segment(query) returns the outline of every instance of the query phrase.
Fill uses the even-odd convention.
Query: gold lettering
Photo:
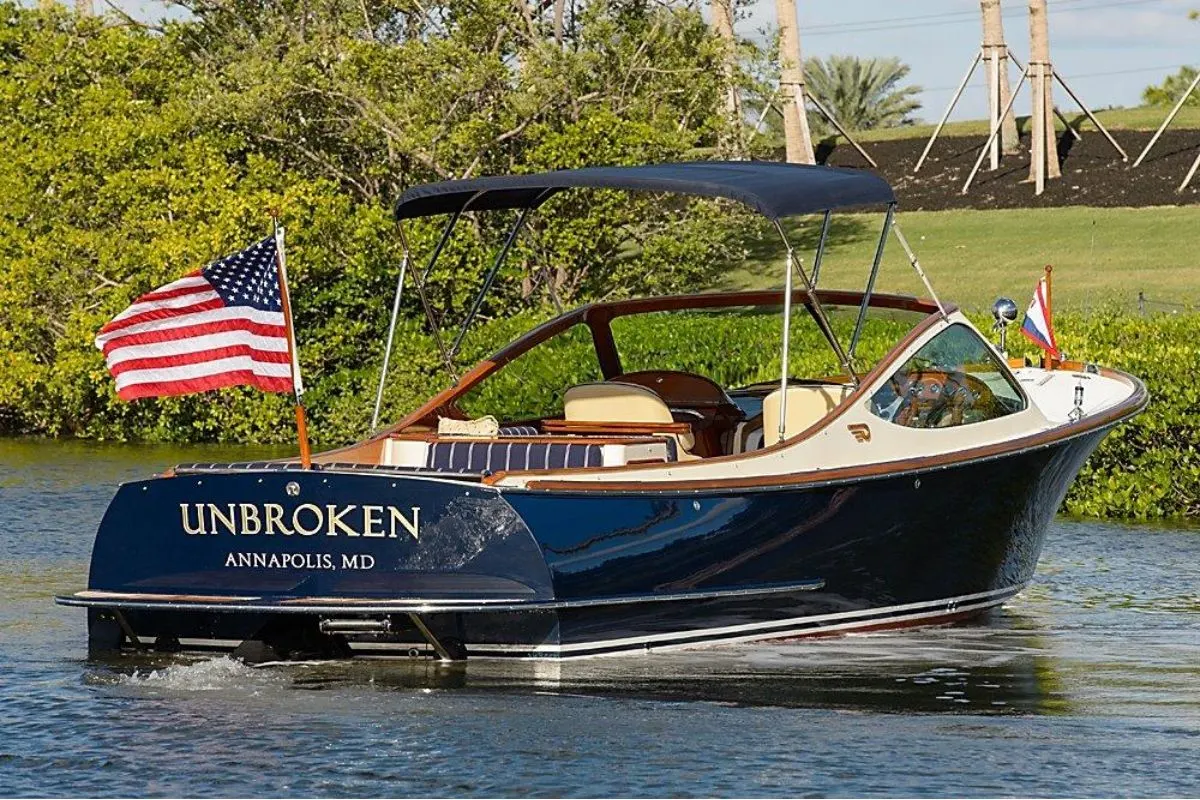
[[[415,539],[419,539],[419,517],[420,507],[411,507],[412,517],[411,523],[396,507],[389,506],[391,529],[389,538],[398,538],[397,529],[397,522]]]
[[[266,534],[271,535],[276,533],[277,528],[279,533],[286,535],[291,535],[292,531],[285,526],[283,522],[283,517],[284,509],[281,505],[269,503],[264,505],[264,512],[266,523]]]
[[[354,505],[349,505],[339,512],[335,505],[327,505],[328,518],[328,536],[336,536],[339,529],[344,532],[346,536],[358,537],[359,533],[342,521],[343,517],[358,506]]]
[[[237,533],[235,522],[236,516],[234,510],[234,504],[227,504],[228,516],[222,513],[217,505],[209,503],[207,507],[210,516],[211,522],[212,533],[218,533],[217,528],[218,520],[225,527],[230,534],[236,535]]]
[[[181,522],[184,532],[189,535],[204,535],[206,532],[204,525],[203,508],[202,504],[195,504],[197,515],[197,520],[195,525],[191,524],[188,509],[188,504],[180,503]]]
[[[383,506],[363,505],[363,536],[373,538],[384,538],[385,534],[381,526],[382,522],[381,515],[383,510]]]
[[[246,503],[239,504],[241,515],[241,520],[242,526],[240,531],[240,535],[258,535],[262,530],[262,522],[259,516],[258,509],[254,504]],[[251,523],[253,523],[253,527],[251,529]]]
[[[306,536],[316,535],[324,525],[322,508],[310,503],[306,503],[297,506],[292,515],[292,525],[296,533]],[[302,525],[300,521],[300,515],[302,511],[309,511],[315,518],[315,524],[312,528],[307,528]]]

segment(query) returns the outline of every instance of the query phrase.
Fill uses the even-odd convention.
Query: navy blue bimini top
[[[891,187],[880,176],[864,170],[756,161],[704,161],[621,167],[593,167],[526,175],[510,175],[438,182],[407,189],[396,205],[395,215],[399,220],[464,211],[535,208],[557,193],[569,188],[595,188],[674,193],[736,200],[773,219],[843,208],[890,204],[896,202]]]

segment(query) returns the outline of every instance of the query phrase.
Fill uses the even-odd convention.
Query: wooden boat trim
[[[1070,424],[1058,426],[1019,438],[949,453],[842,468],[744,478],[663,481],[617,481],[587,482],[563,480],[531,480],[524,488],[530,491],[548,491],[578,493],[651,493],[737,489],[787,489],[814,484],[825,484],[886,475],[897,475],[917,471],[926,471],[1014,454],[1044,447],[1116,424],[1140,411],[1149,402],[1149,395],[1143,382],[1133,376],[1116,370],[1100,369],[1099,375],[1132,383],[1135,390],[1128,398],[1111,408]]]
[[[911,345],[943,321],[940,315],[930,315],[916,324],[875,368],[862,378],[858,386],[837,406],[824,417],[792,437],[750,452],[708,457],[696,461],[682,462],[672,465],[673,469],[686,468],[688,464],[707,465],[747,460],[791,447],[810,438],[834,423],[855,403],[864,397],[869,388],[873,386],[878,377],[886,372]],[[484,478],[483,482],[488,485],[495,485],[506,478],[534,475],[561,475],[563,470],[530,470],[522,471],[498,472]],[[529,488],[560,488],[567,485],[580,486],[582,482],[566,481],[534,480],[528,484]],[[631,469],[630,465],[584,468],[573,470],[573,474],[627,471]],[[685,480],[666,482],[660,481],[638,482],[638,485],[658,486],[665,483],[695,485],[706,483],[709,479]],[[588,482],[593,486],[611,486],[610,482]],[[957,312],[957,307],[947,306],[947,313]],[[724,486],[726,481],[718,481]]]
[[[534,347],[577,324],[587,324],[592,332],[603,374],[619,374],[620,365],[614,345],[609,349],[612,338],[609,322],[619,316],[675,310],[774,306],[783,304],[783,292],[779,290],[744,291],[641,298],[585,305],[543,323],[476,365],[455,384],[439,393],[395,424],[384,429],[366,441],[384,438],[423,421],[431,414],[452,407],[453,400],[505,365]],[[934,315],[938,313],[938,307],[930,301],[905,295],[873,294],[870,299],[872,307]],[[835,290],[817,290],[821,302],[833,305],[854,305],[861,302],[862,292]],[[808,307],[808,299],[802,290],[794,290],[794,303]],[[952,313],[958,307],[946,306],[947,313]]]

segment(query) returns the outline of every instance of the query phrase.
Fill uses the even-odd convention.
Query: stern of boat
[[[350,650],[394,650],[408,644],[454,658],[471,632],[463,629],[468,612],[490,616],[489,631],[509,631],[514,640],[554,639],[554,614],[527,613],[554,598],[550,576],[538,545],[519,516],[497,491],[476,483],[429,476],[289,469],[264,464],[259,468],[221,469],[219,464],[176,469],[172,474],[123,485],[109,506],[97,533],[87,589],[59,599],[61,603],[89,608],[89,646],[93,653],[127,649],[237,649],[248,659],[351,655]],[[527,611],[506,626],[504,616],[519,608]]]

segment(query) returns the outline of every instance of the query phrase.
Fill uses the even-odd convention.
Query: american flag
[[[244,384],[269,392],[293,391],[293,367],[276,263],[281,252],[274,236],[146,294],[101,329],[94,344],[105,353],[107,365],[116,380],[118,396],[124,400],[185,394]]]

